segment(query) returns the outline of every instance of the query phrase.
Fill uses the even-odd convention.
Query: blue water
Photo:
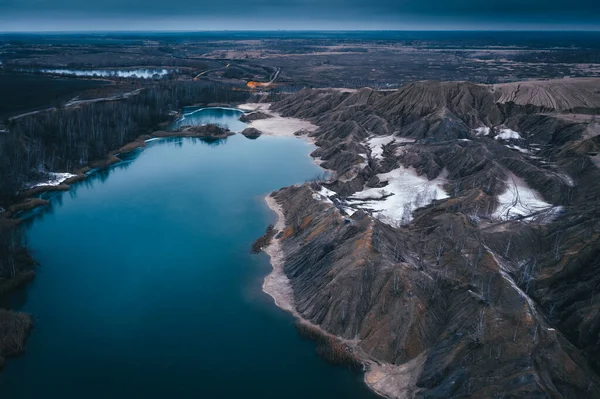
[[[51,209],[30,219],[26,226],[28,242],[40,264],[37,278],[18,299],[18,307],[35,315],[35,327],[29,339],[26,354],[10,360],[0,376],[1,398],[237,398],[375,398],[362,383],[362,376],[340,367],[330,365],[316,355],[314,343],[302,340],[295,330],[293,317],[276,307],[261,290],[262,278],[271,271],[267,255],[249,255],[250,245],[275,218],[262,199],[267,192],[310,178],[320,171],[307,156],[312,148],[300,139],[263,137],[251,141],[239,134],[215,145],[191,138],[154,141],[127,161],[72,187],[71,191],[53,196]]]
[[[238,119],[243,113],[243,111],[230,108],[210,108],[188,107],[183,109],[183,117],[174,122],[170,128],[174,129],[185,126],[192,126],[208,124],[215,124],[228,129],[234,132],[240,132],[249,126]]]

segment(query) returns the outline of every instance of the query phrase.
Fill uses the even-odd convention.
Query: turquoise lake
[[[266,255],[250,255],[250,245],[276,217],[264,204],[264,195],[283,186],[300,183],[320,172],[308,156],[313,148],[298,138],[261,137],[254,141],[237,134],[224,141],[210,144],[196,138],[155,140],[119,164],[73,186],[69,192],[53,195],[51,207],[26,221],[28,243],[40,264],[36,280],[13,299],[19,309],[34,314],[35,324],[24,355],[10,360],[0,375],[0,388],[3,398],[279,398],[376,398],[362,382],[362,376],[343,367],[330,365],[316,355],[314,343],[299,338],[292,316],[276,307],[271,298],[261,291],[263,278],[272,270]],[[233,124],[240,114],[233,114]]]

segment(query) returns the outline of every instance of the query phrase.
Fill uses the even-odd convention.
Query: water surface
[[[290,315],[277,308],[261,288],[263,278],[271,270],[266,255],[249,255],[250,245],[274,219],[274,215],[263,203],[265,193],[310,178],[320,171],[307,156],[312,148],[299,139],[263,137],[251,141],[238,134],[215,146],[196,139],[172,139],[152,142],[131,159],[72,187],[71,191],[53,196],[51,209],[34,217],[27,224],[28,242],[40,264],[37,277],[20,299],[20,308],[35,315],[35,327],[29,339],[26,354],[10,361],[0,376],[2,398],[262,398],[373,398],[359,376],[344,368],[329,365],[315,354],[314,344],[299,338]]]
[[[212,107],[208,108],[198,107],[187,107],[183,109],[183,116],[172,124],[171,128],[176,129],[185,126],[195,126],[209,124],[215,124],[228,129],[234,132],[240,132],[245,129],[248,125],[238,119],[243,115],[243,111],[237,109],[231,108]]]

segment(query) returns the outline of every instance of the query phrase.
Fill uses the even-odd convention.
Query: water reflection
[[[245,113],[239,109],[214,107],[208,108],[184,108],[183,112],[183,116],[172,124],[171,129],[174,130],[187,126],[197,126],[209,124],[215,124],[224,128],[226,128],[234,132],[240,132],[249,126],[238,119]]]
[[[11,361],[0,375],[0,390],[6,398],[34,399],[48,397],[97,399],[135,397],[153,398],[171,397],[291,399],[320,398],[373,399],[359,378],[343,368],[330,366],[314,354],[314,345],[299,338],[290,315],[274,307],[272,300],[261,292],[261,281],[271,268],[265,255],[254,257],[249,254],[250,245],[274,219],[262,200],[267,193],[287,185],[299,183],[321,171],[307,156],[314,148],[295,138],[271,138],[252,142],[236,134],[227,140],[227,146],[194,138],[161,140],[129,156],[121,163],[95,172],[89,179],[72,185],[72,193],[51,193],[54,206],[25,222],[31,247],[40,264],[38,276],[16,299],[16,308],[35,315],[36,323],[24,355]]]

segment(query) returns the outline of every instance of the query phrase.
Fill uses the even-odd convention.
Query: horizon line
[[[561,28],[523,28],[473,29],[463,28],[449,29],[348,29],[239,29],[235,30],[229,29],[214,29],[192,30],[184,29],[180,30],[174,29],[156,29],[152,30],[142,29],[99,29],[81,30],[77,29],[71,30],[13,30],[4,31],[0,30],[0,34],[53,34],[104,33],[233,33],[258,32],[272,33],[279,32],[302,33],[336,33],[359,32],[571,32],[600,33],[600,28],[587,29]]]

